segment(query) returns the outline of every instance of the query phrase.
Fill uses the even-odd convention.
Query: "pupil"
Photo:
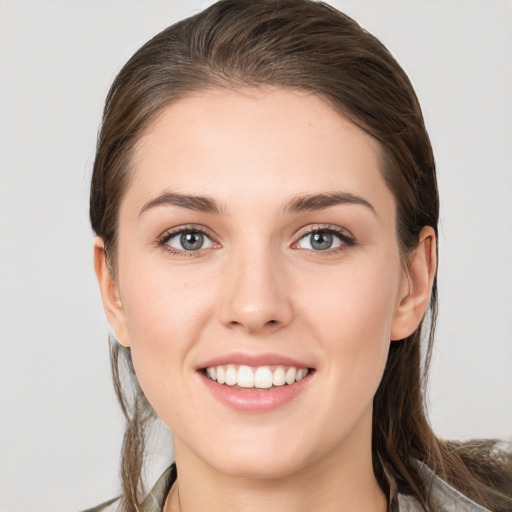
[[[333,238],[332,234],[324,232],[319,232],[312,235],[311,245],[314,249],[321,250],[325,250],[331,248]]]
[[[203,244],[203,240],[204,238],[202,234],[197,232],[193,233],[183,233],[180,238],[180,241],[183,248],[187,250],[196,250],[200,249]]]

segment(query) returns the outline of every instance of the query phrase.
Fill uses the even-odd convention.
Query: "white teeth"
[[[296,369],[293,367],[291,367],[287,370],[286,375],[286,383],[290,385],[291,384],[294,382],[295,382],[296,374]]]
[[[253,388],[255,385],[255,376],[252,370],[249,366],[245,366],[241,365],[238,371],[237,382],[238,386],[248,388]]]
[[[255,371],[254,377],[255,387],[264,389],[272,387],[273,381],[273,376],[270,368],[266,367],[260,367]]]
[[[296,380],[297,382],[303,379],[307,374],[307,370],[305,369],[299,369],[296,374]]]
[[[286,377],[284,369],[282,367],[278,367],[273,373],[272,381],[273,385],[277,386],[281,386],[285,384],[286,382]]]
[[[217,377],[216,379],[219,384],[223,384],[226,382],[225,377],[225,372],[223,368],[221,367],[217,367],[216,371]]]
[[[207,368],[205,374],[210,379],[216,381],[220,384],[225,384],[229,386],[238,386],[242,388],[250,388],[267,389],[273,386],[278,387],[286,384],[290,385],[303,379],[307,376],[309,371],[305,368],[301,368],[277,366],[272,368],[268,366],[252,367],[245,365],[236,366],[231,364]]]
[[[225,378],[225,381],[227,385],[232,386],[237,384],[237,379],[238,375],[236,369],[231,365],[227,367]]]

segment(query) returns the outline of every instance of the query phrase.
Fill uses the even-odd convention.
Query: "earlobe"
[[[110,268],[105,251],[103,239],[96,236],[94,244],[94,263],[95,271],[99,286],[105,313],[113,334],[121,345],[125,346],[129,346],[126,326],[126,318],[123,306],[120,299],[118,287]]]
[[[404,270],[402,291],[399,298],[391,328],[391,340],[399,340],[410,336],[418,327],[428,307],[437,266],[436,249],[436,237],[433,228],[426,226],[420,231],[418,244],[408,257],[407,266]]]

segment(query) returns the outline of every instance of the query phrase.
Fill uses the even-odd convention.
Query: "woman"
[[[112,359],[117,392],[127,421],[122,460],[123,496],[112,509],[183,511],[212,510],[512,510],[510,464],[491,441],[464,445],[439,441],[430,428],[423,408],[423,381],[432,346],[437,301],[436,280],[438,201],[434,160],[417,99],[408,78],[381,43],[346,16],[328,6],[304,0],[259,1],[223,1],[157,35],[134,55],[116,78],[107,99],[91,188],[91,223],[96,234],[95,265],[105,310],[116,339],[112,344]],[[176,461],[145,499],[141,489],[145,432],[156,414],[171,428]],[[120,368],[129,370],[133,394],[121,387]],[[422,371],[421,331],[427,357]]]

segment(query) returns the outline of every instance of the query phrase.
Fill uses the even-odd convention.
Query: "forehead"
[[[394,202],[381,173],[381,150],[378,142],[343,116],[336,112],[324,101],[312,93],[282,89],[250,89],[241,90],[213,89],[191,95],[165,107],[150,124],[137,144],[132,169],[131,182],[126,195],[130,200],[141,202],[167,189],[181,193],[193,193],[216,197],[219,201],[241,205],[252,199],[260,198],[260,204],[283,201],[297,194],[311,194],[338,190],[359,195],[363,193],[381,206],[394,208]]]

